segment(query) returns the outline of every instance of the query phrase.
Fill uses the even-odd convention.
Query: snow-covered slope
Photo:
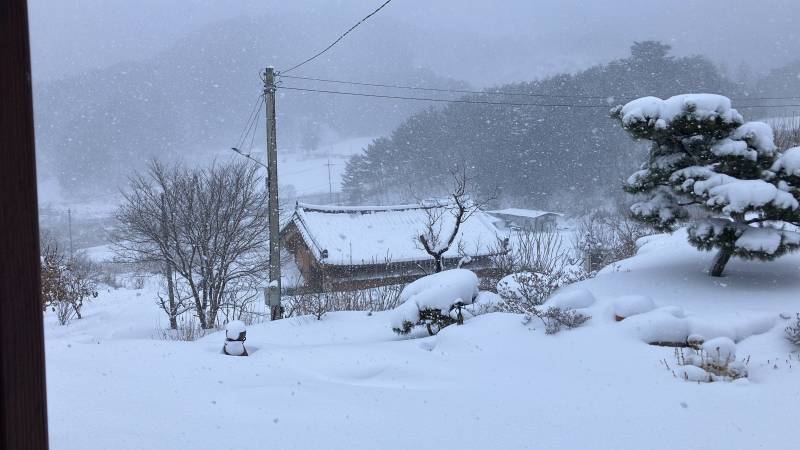
[[[51,444],[56,449],[258,449],[262,448],[507,449],[713,449],[789,448],[800,407],[800,360],[781,335],[786,323],[777,313],[800,310],[800,256],[788,256],[771,263],[732,262],[725,278],[713,279],[703,273],[710,256],[689,248],[682,233],[648,238],[638,256],[605,269],[595,278],[566,289],[586,288],[598,299],[588,310],[594,318],[582,328],[548,336],[535,320],[523,326],[519,316],[498,313],[475,317],[462,326],[450,326],[433,338],[402,339],[389,330],[389,313],[333,312],[320,321],[300,317],[249,327],[246,342],[250,357],[232,357],[221,354],[224,332],[215,333],[193,343],[153,340],[158,318],[151,288],[105,292],[86,309],[85,318],[63,328],[46,316],[48,384]],[[710,332],[766,321],[737,343],[739,357],[750,357],[748,382],[698,384],[675,378],[662,361],[674,368],[673,349],[646,345],[635,332],[637,321],[614,322],[614,300],[623,295],[648,295],[657,308],[645,314],[682,309],[682,317]]]

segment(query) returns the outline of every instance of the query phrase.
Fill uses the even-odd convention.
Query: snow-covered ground
[[[587,310],[593,317],[585,326],[550,336],[535,320],[523,326],[520,316],[497,313],[472,318],[462,326],[450,326],[434,337],[409,339],[395,335],[389,327],[390,313],[341,312],[328,314],[322,321],[296,318],[250,326],[246,343],[250,357],[232,357],[221,354],[224,332],[215,333],[193,342],[163,341],[153,337],[165,322],[154,304],[154,288],[106,290],[85,309],[85,318],[60,328],[51,316],[45,316],[51,446],[55,449],[259,449],[263,448],[502,449],[791,449],[791,432],[800,413],[800,360],[782,334],[787,323],[778,313],[800,311],[800,255],[791,255],[770,263],[732,261],[724,278],[711,278],[703,273],[711,257],[687,246],[683,232],[648,238],[637,256],[604,269],[597,277],[566,289],[588,288],[598,300]],[[739,358],[749,357],[749,380],[698,384],[677,379],[662,361],[675,368],[673,349],[646,345],[641,336],[654,324],[661,325],[664,313],[707,336],[735,334]],[[622,295],[647,295],[659,309],[615,323],[613,302]]]

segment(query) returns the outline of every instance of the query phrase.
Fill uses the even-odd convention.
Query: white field
[[[49,313],[45,316],[51,446],[55,449],[358,449],[684,449],[787,449],[795,446],[794,427],[800,414],[800,359],[782,334],[789,322],[778,315],[800,311],[800,254],[769,263],[732,261],[725,278],[715,279],[703,274],[711,256],[689,248],[682,233],[649,238],[637,256],[605,269],[596,278],[580,283],[599,299],[588,311],[593,317],[585,326],[549,337],[535,321],[523,326],[520,316],[497,313],[480,316],[448,328],[435,337],[409,339],[396,336],[388,327],[389,313],[342,312],[329,314],[321,321],[298,317],[249,327],[247,343],[250,357],[229,357],[220,353],[224,336],[221,331],[194,342],[161,341],[153,337],[166,322],[154,305],[154,288],[106,290],[86,308],[85,318],[60,328]],[[672,349],[647,345],[639,337],[654,320],[613,322],[612,301],[621,295],[648,294],[659,307],[673,305],[682,308],[688,321],[712,334],[741,334],[737,357],[749,359],[749,380],[700,384],[676,379],[661,361],[676,366]]]

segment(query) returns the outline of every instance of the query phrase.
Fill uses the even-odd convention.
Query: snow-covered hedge
[[[392,329],[399,334],[406,334],[412,331],[416,326],[425,326],[431,335],[435,334],[442,328],[448,325],[461,322],[463,318],[461,307],[473,303],[479,293],[478,287],[480,279],[472,272],[465,269],[451,269],[423,277],[406,286],[400,294],[400,305],[393,312],[391,322]]]

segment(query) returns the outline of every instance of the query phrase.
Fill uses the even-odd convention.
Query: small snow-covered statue
[[[248,356],[244,343],[246,339],[246,333],[245,324],[240,320],[229,322],[226,326],[226,339],[223,350],[226,355],[237,356]]]

